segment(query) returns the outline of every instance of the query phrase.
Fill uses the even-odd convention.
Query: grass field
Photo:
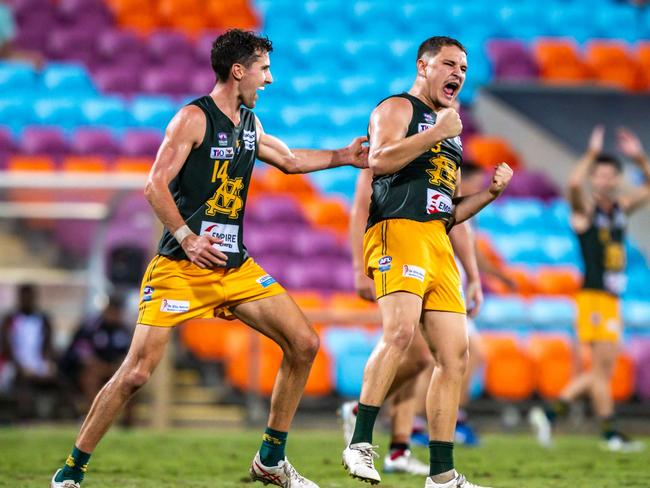
[[[249,482],[247,474],[248,465],[259,444],[260,433],[255,431],[176,430],[165,433],[156,433],[144,430],[124,431],[116,430],[111,432],[96,450],[83,486],[87,488],[114,487],[126,488],[195,487],[218,488],[263,486]],[[481,449],[457,448],[455,456],[457,467],[474,481],[497,488],[540,488],[565,487],[569,488],[650,487],[650,458],[647,451],[634,454],[614,454],[600,451],[593,437],[560,437],[553,450],[542,450],[529,436],[485,435]],[[0,487],[49,488],[49,478],[67,455],[75,435],[74,429],[37,428],[0,428]],[[370,486],[348,478],[340,464],[342,445],[340,433],[336,430],[303,431],[290,434],[287,454],[300,472],[317,482],[322,487],[358,487]],[[424,487],[424,479],[399,475],[385,475],[380,486],[388,488]],[[380,435],[377,440],[384,455],[387,439]],[[416,447],[416,454],[424,460],[427,456],[426,449]]]

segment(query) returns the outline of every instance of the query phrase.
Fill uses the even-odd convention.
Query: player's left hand
[[[469,281],[466,287],[466,296],[467,312],[468,316],[472,318],[477,315],[482,305],[483,301],[483,294],[480,280]]]
[[[499,196],[505,189],[509,183],[513,175],[513,170],[504,162],[498,164],[495,168],[491,181],[490,185],[488,190],[495,198]]]
[[[347,154],[346,163],[359,168],[368,168],[368,157],[369,147],[363,144],[368,143],[368,138],[365,136],[361,136],[353,139],[351,143],[345,148]]]
[[[639,138],[636,134],[627,128],[622,127],[617,130],[617,141],[619,150],[627,157],[635,161],[636,161],[643,157],[644,150]]]

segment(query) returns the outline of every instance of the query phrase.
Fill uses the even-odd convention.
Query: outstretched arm
[[[202,268],[209,268],[226,263],[227,259],[226,255],[216,249],[211,245],[223,242],[209,235],[198,236],[191,231],[180,214],[169,189],[169,185],[179,172],[184,164],[192,148],[201,143],[205,132],[205,116],[200,108],[193,106],[186,106],[179,111],[170,122],[166,130],[164,139],[159,149],[145,186],[144,193],[157,216],[168,230],[172,233],[184,250],[191,262]]]
[[[437,114],[436,124],[430,128],[405,138],[412,115],[412,105],[408,100],[401,98],[390,98],[379,105],[372,113],[369,126],[370,144],[368,163],[374,175],[392,174],[403,168],[411,161],[443,140],[455,137],[463,130],[459,115],[454,109],[449,108],[440,110]]]
[[[495,168],[489,188],[471,195],[458,197],[453,198],[453,224],[457,225],[474,216],[482,209],[493,201],[505,190],[513,175],[513,171],[506,163],[502,162]]]
[[[363,168],[367,168],[367,160],[368,148],[362,144],[367,141],[367,137],[357,137],[345,148],[333,150],[291,149],[281,140],[264,132],[263,127],[257,118],[258,148],[258,159],[279,169],[286,174],[292,174],[307,173],[347,165]]]
[[[568,186],[568,198],[572,213],[572,220],[575,226],[579,228],[583,226],[581,220],[585,220],[589,211],[588,206],[583,188],[584,182],[597,156],[602,152],[604,135],[604,126],[598,124],[592,131],[586,151],[573,169],[569,177]]]
[[[619,148],[624,155],[632,160],[639,168],[643,174],[644,182],[635,192],[621,200],[624,209],[627,213],[631,213],[650,201],[650,162],[638,137],[628,129],[620,128],[618,132],[618,142]]]
[[[363,240],[369,215],[369,207],[371,199],[372,189],[372,172],[367,169],[360,171],[357,179],[354,198],[350,213],[349,234],[352,256],[356,292],[362,298],[371,301],[375,300],[374,281],[367,276],[364,264],[363,247]]]

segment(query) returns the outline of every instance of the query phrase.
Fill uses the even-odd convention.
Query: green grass
[[[251,484],[247,475],[248,465],[259,445],[261,434],[257,431],[178,430],[163,433],[142,430],[125,431],[115,430],[110,432],[97,449],[91,461],[84,488],[112,487],[129,488],[194,487],[219,488],[263,486]],[[568,487],[573,488],[650,487],[650,458],[647,453],[623,454],[608,453],[600,450],[594,437],[572,436],[559,437],[553,450],[544,450],[538,447],[530,436],[518,435],[485,435],[481,449],[456,448],[456,466],[473,481],[499,488],[539,488]],[[75,433],[74,429],[36,428],[0,428],[0,487],[48,487],[51,475],[69,453]],[[334,430],[305,430],[293,432],[289,435],[288,455],[300,472],[317,482],[322,487],[365,487],[370,486],[348,478],[340,464],[342,445],[340,432]],[[424,487],[423,478],[386,474],[380,487],[391,488]],[[417,448],[415,453],[424,460],[427,456],[427,449]],[[385,454],[386,438],[380,435],[378,440]]]

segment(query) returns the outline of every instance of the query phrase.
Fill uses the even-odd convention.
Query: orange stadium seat
[[[566,337],[546,334],[534,334],[528,340],[528,351],[534,363],[535,369],[535,382],[537,391],[543,398],[557,398],[563,389],[571,379],[573,371],[572,349]]]
[[[518,157],[508,142],[504,139],[497,137],[477,135],[473,135],[466,143],[466,147],[468,158],[474,161],[479,165],[489,170],[499,163],[505,161],[514,169],[520,166]]]
[[[117,157],[111,169],[116,172],[133,173],[147,173],[150,171],[153,161],[151,158],[143,157]]]
[[[292,194],[301,199],[309,198],[315,195],[315,190],[312,184],[306,175],[301,174],[293,175],[287,175],[274,168],[267,168],[263,174],[263,183],[269,192],[276,193]]]
[[[303,213],[311,225],[315,226],[326,227],[342,235],[346,233],[348,229],[349,215],[346,205],[338,198],[323,198],[317,197],[312,199],[302,202]]]
[[[595,79],[600,83],[628,90],[642,90],[646,85],[641,68],[629,53],[627,47],[624,43],[617,41],[599,40],[589,42],[586,51],[586,59],[594,74]]]
[[[637,44],[636,58],[639,65],[642,70],[643,70],[646,80],[650,80],[650,41],[642,41]]]
[[[210,21],[210,27],[221,29],[231,28],[254,29],[260,25],[260,20],[249,0],[224,0],[217,2],[206,2],[207,14]]]
[[[70,172],[103,172],[107,171],[108,167],[106,159],[100,156],[92,157],[94,156],[70,156],[63,159],[62,166],[62,170]]]
[[[579,273],[575,268],[555,267],[542,267],[537,272],[534,277],[537,292],[542,294],[553,295],[575,295],[580,288],[581,284],[581,278]]]
[[[182,343],[196,356],[202,360],[223,360],[226,356],[226,347],[228,343],[227,336],[231,334],[235,335],[247,328],[244,324],[238,321],[226,321],[218,319],[199,319],[189,321],[180,327],[180,338]]]
[[[524,296],[529,296],[538,292],[536,285],[536,283],[528,269],[524,267],[511,266],[507,268],[506,274],[516,283],[516,292]],[[503,288],[506,290],[505,293],[513,293],[502,284]]]
[[[486,391],[495,398],[516,401],[526,399],[533,393],[535,386],[535,379],[533,362],[529,355],[517,345],[516,339],[511,336],[492,334],[486,334],[482,337],[485,348],[486,356]]]
[[[313,311],[323,309],[326,305],[326,301],[321,294],[315,291],[292,291],[291,294],[292,299],[294,300],[301,310],[306,311]]]
[[[579,83],[583,83],[590,78],[590,72],[588,67],[582,60],[579,55],[575,42],[570,39],[552,39],[541,39],[536,42],[533,50],[536,62],[540,68],[540,72],[541,78],[550,83],[572,84]]]
[[[282,360],[282,349],[270,339],[243,325],[244,329],[235,329],[227,334],[225,339],[226,375],[231,384],[244,391],[255,391],[267,396],[271,394],[277,372]],[[305,394],[312,395],[320,395],[329,394],[332,390],[331,366],[329,358],[323,349],[319,349],[305,388]]]
[[[39,156],[34,156],[12,155],[7,162],[7,169],[11,171],[34,171],[38,172],[49,171],[54,171],[56,167],[54,160],[50,157],[45,155]]]
[[[372,310],[377,307],[376,303],[370,302],[361,298],[355,293],[336,292],[332,294],[330,298],[329,305],[330,308],[349,310]]]

